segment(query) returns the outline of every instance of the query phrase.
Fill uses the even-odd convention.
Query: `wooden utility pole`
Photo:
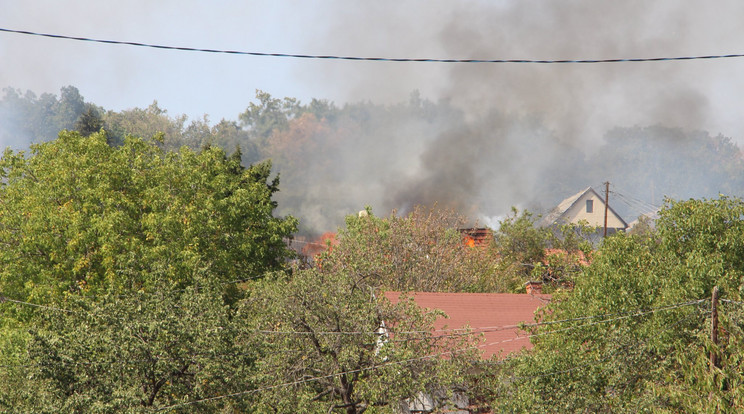
[[[604,220],[604,232],[603,237],[606,238],[607,234],[608,209],[609,189],[609,185],[610,185],[609,181],[608,181],[604,183],[606,187],[605,190],[605,203]]]
[[[718,359],[717,347],[718,349],[718,312],[719,290],[718,286],[715,286],[712,291],[711,310],[711,337],[712,347],[710,353],[710,369],[713,384],[716,384],[716,375],[717,377],[716,369],[720,368],[720,362]],[[712,402],[714,398],[714,392],[712,389],[709,393],[709,402]],[[716,413],[720,412],[717,406]]]
[[[718,286],[714,286],[712,294],[711,311],[711,341],[713,345],[710,354],[710,367],[712,372],[719,367],[719,362],[717,357],[718,337],[718,312],[719,290]]]

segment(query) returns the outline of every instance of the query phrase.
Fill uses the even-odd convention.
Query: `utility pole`
[[[604,231],[603,238],[606,238],[607,234],[608,209],[609,187],[610,183],[608,181],[604,183],[606,187],[605,190],[605,203],[604,220]]]
[[[717,357],[718,337],[718,312],[719,290],[718,286],[714,286],[712,294],[711,311],[711,341],[713,345],[710,354],[710,367],[712,372],[719,367],[719,362]]]
[[[712,347],[710,353],[710,370],[712,377],[712,383],[715,384],[717,374],[715,369],[720,368],[720,363],[718,359],[718,354],[717,350],[718,346],[718,312],[719,290],[718,286],[714,286],[712,293],[711,308],[711,337]],[[709,402],[713,401],[714,395],[713,389],[709,393]],[[716,412],[721,412],[717,407]]]

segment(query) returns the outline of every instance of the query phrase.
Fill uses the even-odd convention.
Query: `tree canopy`
[[[256,365],[262,387],[254,397],[258,411],[295,413],[299,406],[307,413],[345,412],[349,414],[363,413],[390,412],[402,402],[424,392],[449,391],[463,382],[461,377],[477,354],[472,348],[467,352],[471,339],[466,336],[434,335],[433,322],[442,312],[421,309],[411,299],[392,304],[365,278],[350,270],[319,271],[310,269],[301,271],[284,281],[265,283],[252,299],[247,300],[243,311],[254,318],[255,331],[262,334],[256,345],[260,355]]]
[[[151,286],[156,276],[180,287],[193,284],[194,275],[206,271],[215,278],[224,281],[257,279],[265,273],[280,268],[290,254],[284,239],[291,236],[296,227],[296,219],[273,217],[276,204],[272,199],[279,181],[271,178],[270,163],[243,168],[238,155],[229,158],[217,147],[206,148],[198,153],[186,148],[176,152],[166,153],[153,142],[131,138],[118,148],[107,145],[105,133],[97,133],[85,138],[74,132],[62,132],[57,140],[32,146],[30,153],[6,151],[0,163],[2,182],[0,189],[0,241],[4,247],[0,253],[0,287],[5,294],[21,299],[49,297],[63,293],[91,293],[133,291]]]
[[[469,291],[505,291],[509,288],[508,284],[500,285],[502,281],[495,275],[497,259],[488,248],[472,247],[465,245],[460,229],[466,224],[465,218],[450,210],[417,206],[408,214],[400,216],[395,212],[386,217],[377,217],[367,210],[363,214],[347,216],[346,227],[339,232],[338,243],[318,259],[321,272],[334,272],[343,271],[364,279],[372,286],[390,290],[407,291],[437,291],[446,292]]]
[[[618,235],[607,239],[584,272],[576,277],[574,289],[558,294],[542,316],[546,324],[537,328],[533,351],[509,362],[503,374],[514,379],[507,382],[503,379],[492,387],[493,399],[500,410],[540,412],[739,412],[744,405],[740,384],[742,316],[741,300],[744,269],[742,254],[744,245],[744,204],[740,199],[722,198],[710,200],[668,201],[654,232],[640,236]],[[711,295],[714,286],[719,286],[726,300],[722,306],[721,342],[715,346],[710,341]],[[719,354],[720,366],[711,367],[707,361],[711,351]]]

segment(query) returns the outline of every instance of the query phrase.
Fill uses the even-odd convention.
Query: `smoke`
[[[502,216],[513,205],[550,208],[557,199],[612,178],[587,173],[582,162],[603,147],[605,133],[615,127],[660,125],[720,133],[738,143],[744,142],[744,120],[738,109],[744,106],[743,59],[603,64],[446,64],[284,59],[190,53],[36,38],[3,33],[0,56],[9,63],[0,74],[0,86],[51,93],[66,85],[77,86],[88,101],[112,110],[146,106],[155,99],[172,114],[185,114],[197,120],[206,112],[216,119],[237,117],[258,88],[277,96],[329,99],[341,106],[363,100],[390,105],[389,112],[404,111],[412,91],[420,91],[420,110],[431,114],[371,115],[370,122],[335,126],[336,146],[306,153],[300,178],[282,174],[282,189],[278,200],[283,209],[302,218],[306,226],[320,232],[334,229],[343,217],[370,204],[378,214],[419,204],[449,206],[475,219]],[[705,1],[701,0],[615,1],[564,0],[538,3],[519,0],[475,0],[455,2],[446,0],[353,2],[334,0],[288,4],[255,1],[195,2],[129,2],[120,6],[87,0],[60,2],[33,0],[5,9],[0,26],[69,35],[221,49],[325,55],[479,59],[589,59],[709,55],[742,53],[744,2],[737,0]],[[9,137],[0,137],[0,145],[10,144]]]
[[[417,152],[386,151],[406,160],[407,166],[396,168],[397,161],[370,153],[367,158],[385,164],[385,174],[374,168],[363,172],[365,199],[384,211],[395,208],[403,211],[415,204],[449,206],[482,222],[505,213],[512,204],[549,208],[558,193],[565,197],[585,187],[603,182],[607,177],[581,175],[582,159],[596,154],[606,132],[615,126],[661,125],[720,133],[741,141],[742,123],[726,115],[741,104],[741,97],[724,96],[721,88],[742,89],[742,77],[732,78],[726,87],[720,80],[742,61],[721,60],[679,62],[572,64],[470,64],[322,63],[322,74],[311,72],[312,79],[331,86],[330,95],[347,102],[363,97],[380,102],[397,102],[414,88],[435,102],[447,101],[464,115],[460,121],[445,123],[429,137],[415,136]],[[319,43],[327,53],[372,56],[484,59],[589,59],[669,57],[743,52],[736,40],[743,34],[744,3],[731,0],[718,3],[661,1],[590,2],[577,0],[536,4],[522,1],[472,1],[454,6],[452,2],[401,3],[379,2],[349,5],[336,3],[326,35]],[[374,136],[378,145],[392,145],[389,136]],[[551,188],[546,188],[546,177],[551,178]]]
[[[699,55],[741,52],[734,33],[744,34],[740,22],[744,14],[744,3],[730,0],[718,3],[715,9],[700,1],[679,3],[671,0],[652,2],[636,0],[619,2],[562,1],[537,5],[521,1],[473,1],[453,7],[452,2],[440,1],[427,2],[426,7],[409,3],[393,8],[386,2],[351,7],[337,6],[341,11],[321,43],[325,50],[342,54],[364,54],[368,56],[533,59],[592,59]],[[565,140],[591,146],[611,126],[670,122],[674,127],[703,128],[733,136],[740,133],[717,121],[705,96],[719,92],[717,82],[738,61],[719,61],[593,64],[393,64],[326,64],[329,86],[338,85],[335,95],[349,101],[364,97],[379,101],[396,101],[415,88],[434,100],[448,99],[471,115],[482,115],[497,109],[501,112],[539,115]],[[742,87],[742,79],[731,79],[738,87]]]

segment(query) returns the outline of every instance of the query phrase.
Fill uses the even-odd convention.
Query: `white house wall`
[[[605,210],[604,205],[604,200],[598,197],[596,193],[588,191],[579,198],[566,212],[563,216],[563,221],[575,223],[581,220],[585,220],[591,227],[603,227]],[[625,224],[610,210],[608,210],[607,224],[608,228],[624,228]],[[590,213],[586,212],[586,200],[593,200],[593,211]]]

